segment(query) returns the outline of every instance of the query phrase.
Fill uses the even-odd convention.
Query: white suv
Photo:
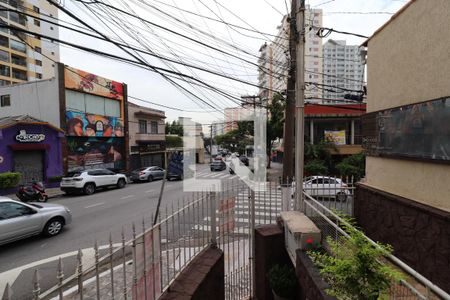
[[[62,178],[61,184],[60,186],[61,190],[68,194],[79,191],[83,191],[85,194],[90,195],[95,192],[96,188],[103,187],[114,186],[118,188],[123,188],[127,182],[127,177],[123,174],[117,173],[117,174],[107,169],[93,169],[89,170],[85,170],[76,172],[69,173],[67,177]]]

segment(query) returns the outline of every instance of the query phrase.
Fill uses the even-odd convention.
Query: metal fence
[[[438,287],[414,270],[393,255],[389,255],[379,263],[387,264],[391,266],[402,273],[403,279],[397,282],[392,282],[389,292],[389,299],[446,299],[450,299],[450,295]],[[339,242],[343,241],[350,236],[342,229],[342,225],[351,226],[337,214],[317,200],[304,190],[303,197],[304,195],[303,209],[304,213],[316,224],[321,231],[323,240],[330,238]],[[376,247],[379,246],[368,237],[366,237],[369,242]]]

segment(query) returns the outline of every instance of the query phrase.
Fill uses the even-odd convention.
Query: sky
[[[130,102],[165,111],[169,122],[181,116],[192,117],[195,121],[206,124],[223,119],[223,108],[237,106],[241,95],[257,95],[258,67],[259,48],[266,42],[269,44],[278,31],[277,27],[290,5],[290,0],[112,0],[101,0],[110,6],[98,4],[84,4],[80,1],[72,0],[64,0],[64,7],[107,37],[143,50],[132,56],[110,43],[82,35],[66,29],[60,29],[60,39],[69,41],[101,51],[134,60],[138,59],[142,62],[188,75],[190,83],[171,77],[164,77],[152,71],[147,67],[143,68],[63,46],[61,46],[61,62],[66,64],[128,85],[128,94],[147,101],[146,103],[129,97]],[[401,0],[305,0],[310,7],[323,10],[323,26],[369,36],[384,23],[408,1]],[[73,27],[92,33],[75,20],[61,12],[59,16],[61,23]],[[361,45],[364,39],[358,37],[333,33],[329,38],[346,40],[348,44]],[[174,61],[209,70],[207,72],[173,63]],[[162,105],[173,107],[180,110],[173,110],[148,103],[148,101]],[[147,53],[167,58],[173,62],[166,62]],[[210,89],[198,86],[207,83]],[[224,23],[241,26],[229,26]],[[119,9],[129,14],[120,13]]]

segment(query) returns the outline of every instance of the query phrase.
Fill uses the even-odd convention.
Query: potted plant
[[[273,294],[275,300],[288,300],[295,299],[298,287],[298,280],[296,276],[294,268],[291,266],[285,265],[281,265],[275,264],[269,271],[267,275],[269,280],[270,288],[271,286]]]

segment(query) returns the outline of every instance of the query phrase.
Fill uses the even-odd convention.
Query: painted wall
[[[450,96],[450,86],[448,76],[450,72],[450,0],[435,0],[431,6],[428,0],[416,0],[381,31],[374,36],[368,43],[368,88],[367,111],[371,112],[398,106],[410,104],[442,97]],[[444,164],[420,162],[404,160],[368,157],[366,167],[366,184],[388,192],[450,211],[450,203],[448,199],[450,192],[450,164]]]
[[[57,127],[60,127],[60,114],[58,88],[58,81],[53,77],[52,79],[25,83],[2,87],[0,87],[0,95],[10,94],[11,98],[11,106],[3,107],[0,108],[0,117],[24,115],[29,115],[40,120],[47,122]]]
[[[13,152],[9,146],[15,144],[47,144],[49,147],[44,156],[45,161],[44,166],[46,177],[58,176],[62,175],[63,171],[61,140],[63,138],[63,134],[55,130],[43,125],[18,125],[0,130],[0,154],[3,158],[3,162],[0,165],[0,172],[14,171],[14,161]],[[21,143],[15,140],[15,136],[18,135],[20,130],[26,130],[27,133],[45,134],[45,140],[39,143]]]

